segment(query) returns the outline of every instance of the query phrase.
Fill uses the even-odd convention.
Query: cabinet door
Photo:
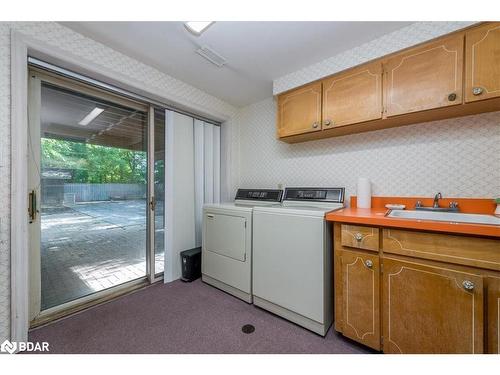
[[[374,255],[355,251],[343,251],[341,256],[342,262],[343,298],[343,334],[352,339],[378,350],[380,350],[380,335],[379,300],[380,300],[379,289],[380,271],[378,254]]]
[[[487,314],[488,320],[487,324],[488,346],[488,353],[496,354],[500,354],[500,277],[488,277],[488,287],[487,302],[488,310]]]
[[[483,353],[483,279],[472,269],[468,270],[462,267],[458,269],[449,265],[439,265],[421,260],[407,261],[384,257],[382,261],[384,269],[383,276],[383,294],[384,338],[383,349],[384,353]]]
[[[319,82],[292,91],[278,96],[278,136],[282,137],[318,131],[321,131],[321,110],[322,84]]]
[[[382,118],[382,66],[381,62],[376,62],[332,77],[323,81],[323,129],[358,123]]]
[[[463,50],[464,38],[462,33],[458,35],[422,46],[397,55],[389,59],[385,65],[386,77],[386,88],[385,93],[386,113],[388,117],[407,113],[460,104],[462,103],[462,88]]]
[[[471,30],[466,33],[466,73],[465,96],[466,102],[471,102],[500,96],[500,22],[487,24],[484,26]]]

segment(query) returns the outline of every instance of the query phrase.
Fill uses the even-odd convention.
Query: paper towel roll
[[[369,179],[365,178],[358,178],[357,189],[357,207],[360,208],[371,208],[371,184]]]

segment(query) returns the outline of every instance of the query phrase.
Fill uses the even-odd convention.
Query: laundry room
[[[232,5],[152,5],[119,9],[91,0],[83,13],[34,3],[0,21],[0,358],[14,364],[31,361],[29,354],[106,354],[101,361],[114,368],[118,354],[168,354],[182,369],[186,357],[202,372],[204,362],[256,358],[256,363],[307,367],[316,357],[350,368],[357,360],[431,367],[437,359],[441,370],[487,365],[500,357],[500,9],[469,5],[452,11],[444,3],[435,5],[431,20],[424,6],[413,15],[353,5],[339,7],[314,0],[306,7],[267,5],[249,13]],[[128,371],[165,365],[156,357],[142,357]],[[313,11],[313,2],[330,9],[322,16]]]

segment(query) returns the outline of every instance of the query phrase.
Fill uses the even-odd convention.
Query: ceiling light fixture
[[[210,26],[216,21],[188,21],[184,23],[184,25],[188,31],[194,35],[199,36]]]
[[[83,118],[78,124],[84,126],[88,125],[91,122],[101,114],[104,110],[104,109],[97,107],[95,107],[92,111]]]

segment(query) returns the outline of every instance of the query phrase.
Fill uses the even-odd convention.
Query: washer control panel
[[[343,203],[344,201],[345,188],[286,188],[284,195],[284,200],[303,201],[331,202],[336,203]]]

